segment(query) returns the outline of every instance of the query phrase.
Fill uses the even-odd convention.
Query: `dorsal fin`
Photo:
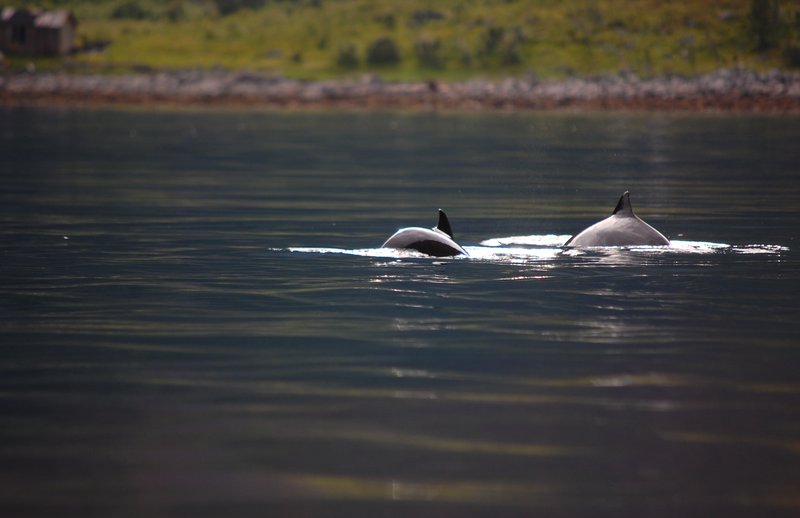
[[[448,219],[446,215],[442,209],[438,209],[438,213],[439,217],[438,222],[435,228],[443,232],[448,235],[452,239],[454,239],[453,233]]]
[[[612,214],[612,215],[629,216],[633,216],[634,214],[630,200],[630,195],[629,191],[625,191],[620,198],[617,205]]]

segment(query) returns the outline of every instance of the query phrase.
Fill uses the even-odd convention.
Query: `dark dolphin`
[[[621,197],[611,216],[590,226],[568,240],[563,246],[580,247],[607,246],[670,245],[669,240],[658,231],[635,215],[630,200],[630,195],[627,190]]]
[[[437,225],[432,229],[416,227],[401,228],[383,244],[381,248],[412,249],[425,254],[437,257],[441,257],[461,255],[468,255],[466,251],[453,240],[453,233],[446,214],[440,208],[438,212],[439,218]]]

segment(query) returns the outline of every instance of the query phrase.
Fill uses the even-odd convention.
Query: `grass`
[[[79,19],[79,42],[106,40],[112,43],[104,52],[74,55],[61,62],[36,60],[37,66],[122,70],[141,66],[162,69],[208,68],[243,69],[273,72],[296,78],[325,79],[376,73],[389,80],[456,79],[532,74],[543,79],[627,72],[643,76],[670,74],[695,75],[726,67],[741,66],[754,69],[787,68],[789,49],[800,49],[800,3],[782,1],[772,48],[757,50],[752,20],[752,0],[698,0],[691,2],[665,2],[654,0],[444,0],[434,3],[424,0],[269,0],[254,9],[243,8],[224,16],[218,13],[222,0],[50,0],[36,5],[71,8]],[[367,64],[367,48],[380,36],[390,37],[400,52],[400,61],[394,65]],[[339,59],[349,49],[351,60]]]

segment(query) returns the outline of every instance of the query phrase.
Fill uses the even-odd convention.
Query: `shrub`
[[[485,32],[483,40],[483,49],[485,53],[490,55],[495,52],[504,35],[505,29],[501,27],[490,26]]]
[[[440,46],[441,48],[440,40],[436,38],[423,37],[417,40],[414,47],[416,56],[419,62],[423,67],[436,68],[442,68],[443,64],[443,60],[439,54]]]
[[[479,53],[484,59],[493,56],[497,56],[501,64],[506,65],[516,65],[522,63],[522,55],[521,53],[522,45],[527,38],[524,32],[520,27],[508,28],[493,26],[489,26],[484,34],[482,44]]]
[[[374,19],[375,21],[384,25],[387,29],[392,30],[396,27],[396,19],[394,14],[390,13],[383,14],[375,15]]]
[[[786,61],[790,67],[796,68],[800,68],[800,45],[791,45],[786,48],[785,55]]]
[[[506,38],[502,42],[498,52],[502,65],[516,65],[522,63],[521,48],[520,44],[517,40],[510,38]]]
[[[347,43],[339,48],[336,62],[339,67],[346,68],[357,68],[359,64],[358,51],[356,45],[352,43]]]
[[[779,10],[780,5],[779,0],[752,0],[749,16],[750,27],[755,40],[755,50],[762,51],[768,50],[776,46],[780,37],[780,32],[781,28]]]
[[[220,15],[224,16],[235,13],[237,11],[243,8],[257,9],[265,4],[265,0],[214,0],[214,2]]]
[[[407,23],[407,27],[412,27],[420,26],[430,21],[435,21],[444,19],[445,15],[441,12],[430,9],[424,9],[422,10],[417,10],[412,13]]]
[[[134,0],[130,0],[119,5],[112,11],[111,16],[112,19],[125,19],[142,20],[150,17],[150,14],[140,5]]]
[[[473,57],[469,47],[462,42],[457,45],[456,49],[458,56],[459,63],[463,66],[467,67],[471,66],[473,61]]]
[[[174,23],[179,21],[185,18],[186,14],[181,1],[177,0],[167,5],[165,12],[166,17],[169,21]]]
[[[369,64],[381,66],[384,65],[393,65],[399,63],[400,59],[400,54],[397,46],[393,39],[387,36],[383,36],[375,39],[369,46],[367,50],[367,60]]]

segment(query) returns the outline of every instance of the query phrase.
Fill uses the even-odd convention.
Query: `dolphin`
[[[635,215],[630,200],[630,194],[627,190],[621,196],[618,203],[611,216],[592,225],[582,231],[565,242],[563,246],[578,247],[611,246],[635,246],[640,245],[667,246],[671,243],[664,235]]]
[[[468,255],[466,251],[453,240],[453,233],[446,214],[439,208],[438,213],[439,218],[436,227],[430,229],[415,227],[401,228],[383,244],[381,248],[413,249],[424,254],[437,257]]]

